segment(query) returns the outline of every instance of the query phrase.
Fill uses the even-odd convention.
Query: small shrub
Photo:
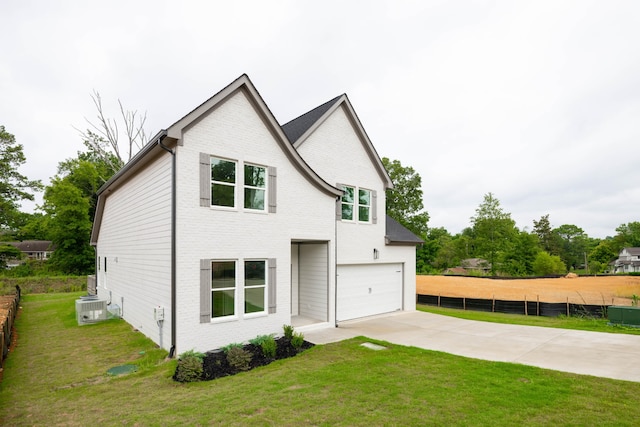
[[[267,336],[267,340],[266,338],[261,344],[262,351],[264,356],[270,359],[275,359],[277,350],[277,344],[275,340],[272,336]]]
[[[179,359],[182,359],[186,357],[195,357],[199,359],[201,361],[203,361],[205,357],[205,354],[200,352],[196,352],[194,349],[186,351],[180,355]]]
[[[290,325],[283,325],[284,335],[284,336],[287,340],[291,340],[293,338],[294,332],[294,327]]]
[[[273,335],[261,335],[248,341],[255,346],[261,347],[264,342],[268,340],[273,339]]]
[[[203,360],[193,354],[189,354],[181,357],[178,362],[175,374],[175,380],[181,382],[195,382],[201,380],[203,371]]]
[[[239,371],[245,371],[249,369],[252,356],[248,351],[241,347],[235,346],[229,348],[226,352],[227,361],[231,367]]]
[[[301,348],[304,343],[304,337],[302,333],[294,333],[292,338],[291,339],[291,344],[293,348],[297,350]]]
[[[632,306],[638,306],[638,301],[639,303],[640,297],[638,295],[634,294],[633,293],[631,300],[632,298]]]
[[[228,354],[231,349],[236,348],[243,348],[243,345],[239,343],[232,343],[220,348],[226,354]]]

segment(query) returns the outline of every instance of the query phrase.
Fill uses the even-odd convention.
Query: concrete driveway
[[[382,316],[340,323],[338,328],[321,329],[304,331],[305,339],[316,344],[322,344],[339,341],[357,336],[363,336],[392,343],[449,353],[472,358],[494,361],[517,363],[561,371],[609,378],[640,382],[640,336],[570,330],[530,326],[510,325],[466,320],[417,311],[413,312],[400,312]]]

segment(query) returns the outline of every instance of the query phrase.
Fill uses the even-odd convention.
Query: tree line
[[[403,167],[399,161],[382,158],[396,188],[387,191],[387,213],[425,241],[416,251],[416,268],[418,273],[441,273],[450,268],[461,266],[464,260],[478,258],[486,261],[486,267],[492,275],[524,276],[564,274],[573,271],[595,274],[607,272],[622,249],[626,247],[640,247],[640,222],[631,222],[617,226],[615,236],[602,239],[589,237],[578,225],[565,224],[553,228],[548,214],[533,222],[532,230],[518,229],[510,214],[501,207],[499,199],[492,193],[485,194],[483,200],[470,218],[469,226],[460,233],[452,235],[444,227],[428,227],[429,215],[424,209],[420,177],[412,167]]]

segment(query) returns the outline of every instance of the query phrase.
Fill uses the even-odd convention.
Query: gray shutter
[[[200,262],[200,323],[209,323],[211,320],[211,259],[201,259]]]
[[[341,197],[338,197],[336,203],[336,220],[340,221],[341,219],[342,221],[342,202]],[[337,183],[335,187],[343,191],[343,184]]]
[[[277,287],[276,270],[276,259],[271,257],[268,261],[268,311],[270,315],[276,313],[276,291]]]
[[[268,213],[276,213],[277,197],[277,171],[276,167],[269,167],[268,170],[269,177],[268,199],[269,208]]]
[[[200,206],[209,207],[211,206],[211,170],[210,155],[206,153],[199,153],[199,170],[200,192]]]
[[[372,190],[372,203],[371,210],[372,222],[373,224],[377,224],[377,192],[376,190]]]

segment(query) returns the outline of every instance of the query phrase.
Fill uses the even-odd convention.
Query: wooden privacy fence
[[[0,366],[2,366],[4,361],[8,354],[11,343],[12,334],[12,330],[19,306],[20,296],[21,292],[19,287],[17,285],[15,295],[10,295],[0,296],[0,347],[1,351],[0,356]]]
[[[555,317],[562,315],[571,316],[576,316],[607,317],[608,305],[599,305],[577,304],[566,302],[542,302],[537,298],[532,301],[526,300],[516,301],[492,299],[486,299],[459,297],[449,297],[437,295],[427,295],[417,294],[417,304],[431,305],[434,306],[467,310],[538,316]]]

